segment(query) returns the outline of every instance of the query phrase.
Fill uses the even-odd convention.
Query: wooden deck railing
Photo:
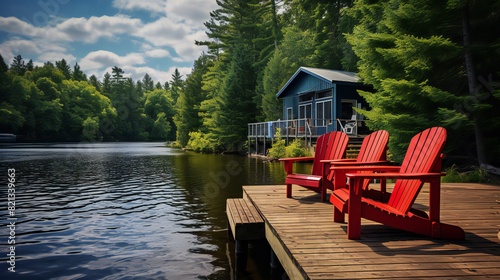
[[[312,137],[321,135],[327,132],[336,130],[336,124],[330,120],[310,119],[296,119],[292,120],[282,120],[265,122],[253,123],[248,124],[248,137],[255,137],[273,139],[279,128],[281,137]]]

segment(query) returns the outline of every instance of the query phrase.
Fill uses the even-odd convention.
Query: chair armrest
[[[346,173],[353,173],[358,174],[355,172],[360,171],[383,172],[399,172],[400,166],[375,165],[347,166],[346,165],[340,166],[336,166],[334,165],[330,167],[330,172],[332,172],[334,183],[334,189],[346,188],[346,178],[347,180]],[[371,174],[365,172],[364,174]]]
[[[380,173],[349,173],[349,172],[344,175],[350,180],[355,178],[358,182],[364,179],[378,179],[382,180],[389,179],[419,179],[425,181],[439,180],[440,177],[445,175],[445,173],[400,173],[396,172]],[[361,184],[357,183],[359,184],[354,184],[355,189],[353,190],[357,194],[361,194]],[[350,186],[351,188],[351,183]]]
[[[346,177],[350,178],[365,179],[424,179],[422,180],[429,179],[438,178],[445,175],[445,173],[403,173],[392,172],[388,173],[346,173]]]
[[[289,161],[293,162],[300,161],[313,161],[314,159],[314,157],[297,157],[293,158],[281,158],[277,160],[285,162]]]
[[[401,167],[400,166],[380,165],[370,165],[362,164],[364,165],[352,166],[335,166],[335,165],[330,167],[330,170],[345,172],[352,171],[363,171],[384,172],[397,172],[399,171]]]
[[[326,163],[335,163],[352,162],[356,162],[356,159],[336,159],[332,160],[322,160],[319,162]]]
[[[356,162],[345,161],[347,162],[339,161],[332,161],[334,162],[330,162],[331,166],[331,167],[340,166],[363,166],[380,165],[387,164],[390,162],[388,161],[373,161],[367,162],[369,161],[364,162],[360,162],[354,161]]]
[[[297,157],[293,158],[282,158],[278,160],[281,161],[284,163],[284,168],[286,173],[288,174],[292,174],[293,172],[293,166],[294,162],[313,161],[314,159],[314,157]]]

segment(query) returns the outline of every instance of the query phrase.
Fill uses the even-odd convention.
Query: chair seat
[[[329,201],[338,209],[343,213],[348,213],[349,189],[345,188],[340,188],[342,189],[337,189],[333,191]],[[383,202],[377,201],[373,199],[362,197],[361,200],[363,204],[378,208],[378,209],[397,216],[405,216],[405,214],[397,209]]]
[[[322,176],[316,175],[298,174],[290,174],[287,176],[287,180],[310,180],[319,182],[322,178]]]
[[[289,174],[285,180],[285,184],[295,184],[300,185],[306,187],[314,187],[319,188],[320,184],[321,184],[322,176],[315,175],[297,174]]]

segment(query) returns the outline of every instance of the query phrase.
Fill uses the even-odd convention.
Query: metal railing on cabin
[[[285,120],[272,121],[255,123],[248,123],[248,137],[259,138],[273,139],[279,127],[281,137],[290,137],[294,138],[299,137],[306,137],[310,138],[319,136],[327,132],[339,130],[339,131],[343,131],[350,135],[358,135],[358,128],[365,120],[358,120],[353,118],[349,119],[338,119],[334,120],[328,119],[313,119],[305,118],[301,119]]]
[[[280,130],[280,136],[288,138],[288,137],[295,138],[301,137],[306,138],[310,141],[311,138],[336,129],[336,125],[331,120],[319,119],[314,119],[302,118],[304,119],[282,120],[265,122],[253,123],[248,124],[248,137],[272,139],[275,136],[278,129]]]

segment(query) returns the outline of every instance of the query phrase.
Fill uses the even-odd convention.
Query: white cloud
[[[166,57],[170,57],[170,53],[166,50],[160,49],[155,49],[153,50],[149,50],[145,52],[145,55],[149,57],[157,58]]]
[[[37,34],[39,28],[35,27],[31,24],[23,21],[15,17],[0,17],[0,30],[3,31],[7,32],[11,34],[18,34],[22,35],[33,36]]]
[[[28,53],[31,54],[39,54],[41,51],[37,45],[33,41],[25,40],[17,38],[0,44],[0,52],[6,61],[11,59],[19,54],[23,55]]]
[[[113,2],[113,6],[121,10],[123,9],[126,10],[136,10],[136,9],[149,11],[153,13],[158,13],[163,11],[165,7],[165,5],[167,1],[165,0],[150,0],[146,1],[128,0],[114,0]]]
[[[122,68],[127,76],[132,78],[135,81],[143,80],[141,79],[147,74],[152,78],[155,84],[159,81],[162,85],[163,84],[171,77],[168,72],[162,71],[161,70],[150,67],[141,67],[125,66]]]
[[[201,53],[203,51],[202,47],[195,45],[195,40],[206,40],[207,38],[205,32],[200,30],[196,31],[191,30],[189,26],[173,22],[168,18],[161,18],[154,22],[144,25],[137,35],[143,38],[153,45],[159,47],[163,47],[168,46],[172,48],[178,56],[176,60],[185,62],[190,61],[194,61]],[[171,56],[175,59],[175,55]]]
[[[142,54],[136,53],[131,53],[124,56],[120,56],[112,52],[103,50],[91,52],[81,59],[79,63],[83,71],[90,71],[100,69],[104,67],[113,66],[123,67],[126,65],[140,65],[145,63],[145,60]]]
[[[42,64],[47,61],[51,61],[53,62],[64,58],[68,61],[75,61],[76,59],[72,54],[66,54],[67,51],[65,47],[61,45],[55,44],[45,39],[39,39],[29,40],[13,37],[13,38],[0,44],[0,51],[6,63],[9,63],[15,56],[20,55],[26,60],[32,59],[40,62],[36,65]]]
[[[53,28],[55,33],[61,33],[61,39],[72,41],[80,41],[88,43],[94,43],[99,39],[103,37],[112,38],[112,37],[124,34],[135,34],[142,25],[142,21],[139,19],[133,19],[121,16],[102,16],[100,17],[90,17],[89,19],[83,18],[71,18],[58,24]]]
[[[215,0],[192,0],[188,1],[178,0],[169,0],[167,2],[166,9],[165,9],[167,17],[178,23],[184,23],[188,26],[190,26],[195,29],[203,29],[204,27],[203,23],[210,19],[210,12],[218,8],[218,6]]]
[[[110,38],[124,34],[135,34],[144,25],[140,19],[134,19],[123,16],[102,16],[100,17],[80,18],[70,18],[63,21],[54,26],[37,27],[13,17],[4,18],[0,16],[0,30],[13,34],[18,34],[26,37],[37,38],[49,38],[54,42],[77,42],[94,43],[101,38],[105,37]]]
[[[189,27],[178,24],[167,18],[161,18],[156,21],[147,24],[139,31],[137,35],[145,39],[150,43],[156,46],[162,46],[172,44],[179,41],[186,37],[189,33]]]
[[[70,54],[65,54],[58,52],[45,52],[38,57],[38,61],[42,61],[45,62],[49,61],[53,62],[63,60],[61,59],[65,59],[68,64],[69,65],[71,65],[76,61],[76,57],[74,55]]]

